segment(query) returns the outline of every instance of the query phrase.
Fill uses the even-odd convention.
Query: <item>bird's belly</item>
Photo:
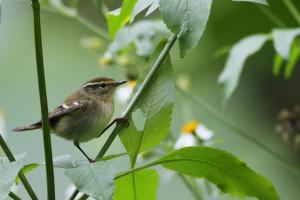
[[[89,112],[89,115],[82,113],[79,115],[71,116],[73,115],[63,117],[58,123],[54,130],[54,131],[57,135],[66,139],[80,142],[80,143],[89,141],[90,140],[97,137],[101,132],[107,125],[111,118],[112,114],[112,111],[110,115],[110,113],[103,114],[103,112],[97,112],[93,113]]]

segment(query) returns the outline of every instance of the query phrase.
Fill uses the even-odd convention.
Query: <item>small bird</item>
[[[117,81],[113,79],[104,77],[97,77],[83,84],[80,89],[79,89],[66,98],[64,102],[48,114],[51,131],[57,135],[68,140],[72,140],[74,144],[86,157],[90,162],[94,162],[80,147],[79,143],[86,142],[99,136],[112,125],[116,122],[123,122],[127,123],[126,119],[118,118],[108,125],[109,121],[110,121],[114,111],[114,94],[116,87],[127,82],[128,81]],[[37,122],[27,126],[18,127],[12,130],[18,132],[32,130],[42,128],[42,121]]]

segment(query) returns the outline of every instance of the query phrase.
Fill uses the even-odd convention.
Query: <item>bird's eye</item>
[[[103,88],[107,85],[105,83],[101,83],[100,86],[102,88]]]

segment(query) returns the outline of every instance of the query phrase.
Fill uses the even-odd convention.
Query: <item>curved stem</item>
[[[40,102],[42,118],[43,137],[44,141],[44,148],[46,168],[47,178],[47,184],[48,200],[55,200],[55,192],[54,173],[53,166],[52,151],[51,144],[50,129],[48,117],[48,110],[47,99],[45,79],[44,68],[42,45],[40,15],[40,5],[38,0],[32,0],[31,5],[33,10],[34,18],[34,32],[35,40],[36,58],[37,68],[38,82],[40,98]]]
[[[296,21],[297,21],[298,25],[300,25],[300,14],[299,12],[292,1],[290,0],[282,0],[285,5],[293,16]]]
[[[270,155],[273,160],[274,160],[282,166],[295,174],[300,177],[300,169],[299,169],[291,164],[290,165],[290,161],[280,155],[262,143],[251,136],[235,124],[235,123],[228,119],[224,118],[222,114],[217,111],[212,107],[205,102],[202,101],[198,99],[191,94],[182,90],[181,89],[177,87],[177,91],[182,94],[183,97],[192,102],[199,107],[219,121],[234,132],[243,138],[257,146],[264,151]]]
[[[38,200],[38,199],[31,186],[25,176],[22,172],[18,172],[20,173],[18,175],[25,188],[32,200]],[[0,133],[0,145],[4,152],[10,162],[12,162],[16,161],[15,157],[14,156],[10,150],[4,139]]]

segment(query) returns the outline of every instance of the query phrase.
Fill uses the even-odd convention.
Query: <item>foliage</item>
[[[109,36],[100,34],[107,42],[106,55],[116,56],[131,48],[135,49],[134,54],[147,60],[148,64],[143,74],[139,75],[139,81],[132,95],[139,93],[137,100],[132,97],[128,107],[129,124],[127,128],[119,125],[112,131],[118,134],[125,149],[124,153],[97,158],[97,162],[91,163],[84,161],[72,161],[70,154],[47,160],[46,167],[48,171],[52,161],[54,167],[64,169],[65,174],[76,187],[79,192],[86,193],[81,199],[90,196],[97,199],[108,200],[114,199],[155,200],[159,182],[158,172],[150,167],[160,165],[167,169],[175,171],[184,179],[185,175],[195,178],[202,178],[207,179],[225,193],[246,196],[255,197],[261,200],[277,200],[279,197],[273,185],[265,178],[254,171],[243,162],[231,154],[224,151],[209,147],[190,147],[173,151],[174,143],[157,160],[136,168],[138,156],[147,150],[151,150],[160,145],[170,132],[173,111],[175,99],[175,84],[169,51],[177,38],[179,39],[180,56],[184,57],[188,51],[196,47],[205,30],[210,14],[213,0],[123,0],[121,7],[112,11],[106,12],[105,2],[93,1],[105,17],[108,27]],[[237,87],[246,60],[261,49],[269,39],[273,42],[276,53],[273,69],[274,75],[279,75],[283,65],[286,61],[284,76],[289,79],[300,56],[300,48],[296,39],[300,32],[300,28],[290,29],[275,28],[268,34],[257,34],[249,36],[241,40],[231,48],[225,67],[219,78],[219,82],[222,86],[225,102],[229,99]],[[0,163],[0,199],[7,197],[15,180],[19,183],[18,172],[28,173],[42,165],[35,163],[28,164],[24,166],[21,160],[9,163],[7,161]],[[52,9],[70,17],[79,18],[78,1],[49,0],[44,3]],[[38,73],[44,113],[47,108],[45,84],[44,80],[40,31],[35,29],[36,36]],[[127,154],[131,162],[131,168],[126,171],[117,172],[113,160]],[[135,22],[137,16],[146,10],[146,17],[155,11],[159,10],[162,20],[142,20]],[[264,5],[268,5],[267,0],[232,0],[241,2],[245,1]],[[51,154],[51,140],[45,141],[45,151]],[[162,40],[154,50],[156,43],[171,32],[172,34],[168,42]],[[108,145],[104,144],[103,156],[114,139]],[[37,8],[33,6],[35,19],[39,14]],[[35,22],[35,28],[40,27],[39,17]],[[198,190],[197,184],[193,184],[193,189]],[[152,70],[155,65],[158,70]],[[173,152],[165,155],[169,151]]]

